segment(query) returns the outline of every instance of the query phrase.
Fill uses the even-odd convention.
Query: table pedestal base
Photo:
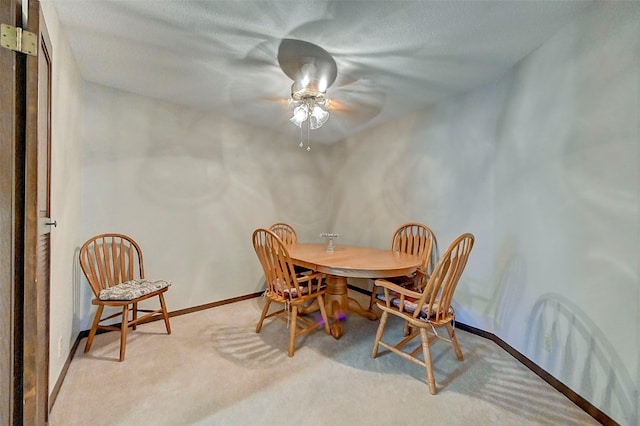
[[[327,286],[325,303],[327,311],[327,315],[333,318],[333,323],[331,326],[331,334],[335,339],[339,339],[343,333],[342,327],[340,323],[345,320],[348,312],[354,312],[371,320],[377,320],[379,316],[375,313],[363,308],[355,299],[348,297],[347,278],[339,276],[327,275],[326,280]]]

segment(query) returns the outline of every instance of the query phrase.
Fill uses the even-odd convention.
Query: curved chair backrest
[[[446,322],[451,320],[452,314],[450,310],[454,292],[467,262],[470,253],[474,244],[474,236],[469,233],[464,233],[454,240],[439,260],[426,284],[425,289],[414,314],[414,318],[422,311],[431,313],[428,316],[432,322]]]
[[[283,301],[291,299],[302,295],[296,276],[294,265],[286,247],[282,240],[273,231],[263,228],[259,228],[254,231],[252,239],[254,248],[263,268],[267,284],[267,296]]]
[[[416,255],[422,257],[422,265],[421,267],[424,272],[429,273],[429,265],[435,240],[432,230],[425,225],[420,223],[406,223],[398,228],[395,232],[392,239],[391,246],[392,250]]]
[[[269,229],[273,232],[286,244],[297,244],[298,240],[297,238],[297,234],[293,227],[288,224],[284,223],[276,223],[271,225]]]
[[[80,265],[96,297],[98,297],[102,290],[136,278],[144,278],[143,255],[140,247],[131,237],[121,234],[107,233],[95,236],[84,243],[79,252]]]

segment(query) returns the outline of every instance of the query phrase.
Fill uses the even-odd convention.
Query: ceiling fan
[[[320,128],[329,118],[328,108],[331,102],[326,95],[327,89],[334,83],[337,75],[337,65],[332,56],[324,49],[314,44],[305,41],[293,39],[283,39],[279,45],[277,58],[280,68],[292,80],[290,104],[294,105],[293,117],[289,120],[299,127],[301,131],[299,146],[304,148],[304,128],[306,123],[307,137],[307,152],[311,149],[309,143],[309,131]]]
[[[273,104],[284,105],[289,116],[288,120],[300,128],[300,139],[298,145],[310,151],[310,131],[322,127],[322,132],[316,134],[314,140],[330,142],[341,140],[342,135],[351,130],[365,125],[380,113],[385,99],[384,94],[378,90],[372,80],[359,76],[356,67],[340,69],[335,59],[327,50],[313,43],[293,38],[286,38],[279,40],[276,53],[273,38],[256,45],[241,62],[251,70],[246,74],[252,77],[248,80],[238,79],[238,84],[232,90],[233,104],[246,105],[247,99],[256,98],[265,114],[273,121]],[[281,85],[283,74],[291,80],[289,93],[283,92]]]

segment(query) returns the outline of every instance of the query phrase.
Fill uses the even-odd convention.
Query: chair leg
[[[436,394],[437,390],[434,376],[432,362],[428,332],[425,328],[420,328],[421,341],[424,359],[425,366],[427,375],[427,381],[429,388],[431,394]]]
[[[451,323],[448,323],[447,326],[446,326],[453,346],[457,356],[458,360],[463,361],[464,359],[463,354],[460,347],[455,334],[455,331]]]
[[[388,311],[383,311],[380,318],[380,322],[376,334],[374,344],[371,355],[372,359],[376,357],[378,352],[379,343],[383,335],[384,330],[388,317]]]
[[[324,303],[324,298],[320,294],[317,298],[317,300],[321,314],[324,324],[324,326],[326,333],[330,335],[331,334],[326,309]]]
[[[411,332],[411,328],[412,328],[409,322],[407,321],[406,320],[404,326],[403,330],[403,334],[404,336],[408,336]]]
[[[375,281],[373,281],[371,293],[370,297],[370,301],[368,310],[371,311],[373,310],[373,306],[375,305],[376,301],[377,290],[376,288]]]
[[[128,305],[124,305],[122,315],[121,331],[120,352],[119,361],[122,362],[125,357],[126,343],[128,327],[128,323],[129,307]]]
[[[258,323],[256,327],[256,333],[260,333],[263,323],[264,320],[268,312],[271,301],[270,299],[266,299],[265,305],[262,311],[261,316]]]
[[[169,320],[169,316],[166,307],[166,305],[163,293],[159,294],[160,303],[167,332],[167,334],[171,335],[171,329]]]
[[[137,326],[136,319],[137,321],[138,313],[138,305],[137,303],[133,303],[132,306],[132,322],[131,320],[132,326],[132,330],[136,330]]]
[[[104,309],[104,305],[98,305],[98,307],[94,318],[93,323],[88,336],[84,351],[85,353],[89,351],[91,347],[98,328],[99,323]]]
[[[298,308],[296,305],[293,305],[292,308],[290,329],[289,332],[289,339],[288,356],[293,357],[295,349],[295,340],[297,328],[297,324]]]

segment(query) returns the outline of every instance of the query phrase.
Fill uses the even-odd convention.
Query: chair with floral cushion
[[[431,229],[425,225],[420,223],[411,222],[403,224],[394,232],[391,243],[391,250],[416,255],[422,259],[421,267],[417,270],[428,276],[431,272],[431,264],[432,252],[435,245],[435,237]],[[401,286],[417,290],[422,281],[416,271],[413,275],[385,278],[385,279]],[[375,283],[372,289],[369,307],[370,312],[375,303],[377,293]]]
[[[371,356],[377,357],[379,345],[409,360],[425,367],[428,386],[431,394],[435,394],[437,390],[433,371],[430,344],[437,339],[446,340],[453,345],[457,358],[462,361],[463,355],[454,332],[454,311],[451,305],[453,295],[474,243],[474,236],[466,232],[454,240],[438,262],[428,279],[420,272],[426,282],[421,293],[382,279],[376,280],[375,285],[383,289],[383,293],[377,296],[377,305],[382,311],[379,326],[377,330]],[[409,325],[409,334],[397,343],[393,344],[382,341],[385,327],[390,314],[400,318]],[[405,346],[419,335],[422,344],[412,345],[405,350]],[[448,339],[438,334],[438,328],[445,328],[449,335]],[[421,352],[424,359],[418,358]]]
[[[323,274],[314,272],[297,275],[286,246],[274,232],[267,229],[260,228],[254,231],[252,238],[254,248],[263,269],[266,280],[265,304],[256,328],[256,334],[261,331],[265,318],[276,317],[288,323],[289,335],[288,356],[293,357],[295,349],[295,339],[316,329],[320,325],[324,326],[326,333],[330,335],[330,330],[323,297],[326,290],[323,279]],[[310,301],[317,302],[321,315],[321,322],[314,320],[312,316],[299,316],[299,308],[305,308]],[[284,305],[282,309],[269,313],[270,306],[272,302]]]
[[[95,296],[91,303],[98,306],[89,334],[84,352],[90,351],[97,330],[121,331],[119,361],[124,361],[128,328],[136,329],[137,324],[157,318],[163,318],[167,332],[171,335],[171,330],[164,295],[171,283],[164,280],[151,280],[145,278],[142,252],[140,246],[132,238],[122,234],[108,233],[92,237],[81,246],[79,254],[80,266]],[[159,310],[138,309],[138,303],[157,296],[160,304]],[[102,317],[105,307],[122,309],[115,313]],[[121,317],[121,323],[104,325],[101,323],[117,317]],[[139,311],[146,314],[138,317]]]

